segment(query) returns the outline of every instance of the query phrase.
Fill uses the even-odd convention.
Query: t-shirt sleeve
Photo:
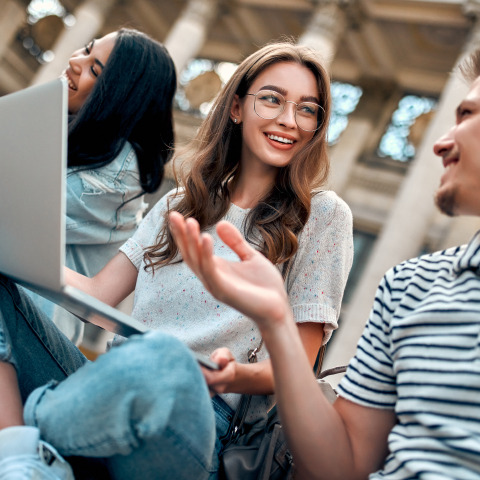
[[[349,206],[333,192],[322,192],[313,196],[310,216],[299,237],[299,248],[293,260],[291,268],[286,281],[286,285],[294,316],[296,322],[316,322],[324,324],[324,344],[328,341],[332,332],[338,325],[338,321],[344,289],[353,260],[353,238],[352,215]]]
[[[378,288],[371,313],[363,333],[358,343],[356,353],[349,365],[346,373],[338,387],[339,395],[355,403],[374,408],[394,409],[397,398],[396,387],[391,349],[390,331],[392,314],[395,310],[395,302],[392,298],[394,276],[392,268],[384,277]]]
[[[164,214],[169,207],[175,191],[177,190],[172,190],[159,200],[141,222],[134,235],[130,238],[121,246],[119,250],[126,255],[138,271],[142,265],[145,249],[157,243],[157,238],[164,222]]]

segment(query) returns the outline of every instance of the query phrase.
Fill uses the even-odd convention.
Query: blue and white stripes
[[[379,287],[369,321],[359,342],[357,353],[339,387],[340,396],[369,407],[395,409],[398,422],[389,436],[390,453],[381,472],[374,473],[370,478],[407,479],[480,479],[480,232],[467,247],[459,247],[407,261],[387,272]]]

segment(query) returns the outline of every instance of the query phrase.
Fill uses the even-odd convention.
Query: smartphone
[[[199,364],[202,366],[212,370],[219,370],[220,368],[218,364],[205,355],[195,352],[194,351],[194,355]]]

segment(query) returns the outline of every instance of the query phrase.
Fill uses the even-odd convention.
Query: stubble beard
[[[435,195],[435,203],[441,212],[451,217],[455,215],[456,205],[456,190],[454,187],[444,188],[440,187],[437,191]]]

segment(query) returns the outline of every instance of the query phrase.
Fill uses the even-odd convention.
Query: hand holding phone
[[[194,355],[196,359],[200,365],[211,370],[220,370],[220,368],[218,364],[205,355],[195,352],[194,351]]]

